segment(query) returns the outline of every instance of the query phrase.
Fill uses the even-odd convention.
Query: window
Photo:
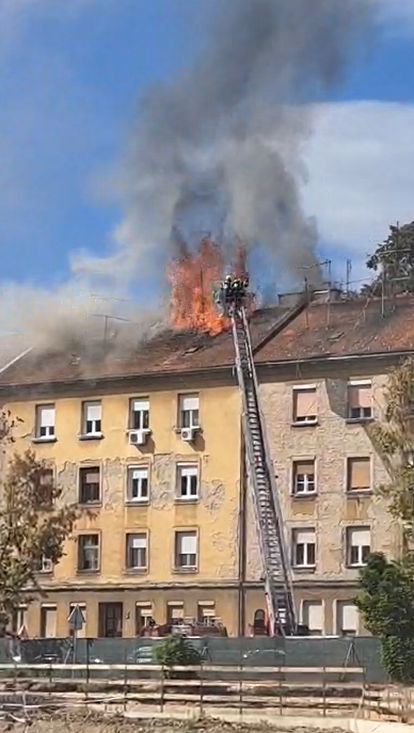
[[[199,396],[194,394],[193,395],[187,394],[179,396],[179,409],[178,424],[180,428],[194,428],[199,427]]]
[[[366,491],[371,489],[371,459],[368,457],[352,457],[347,459],[347,491],[351,492]]]
[[[198,622],[204,625],[212,625],[216,617],[215,602],[213,601],[200,601],[198,604]]]
[[[197,566],[197,533],[194,531],[177,531],[175,538],[175,564],[176,568],[189,569],[195,569]]]
[[[82,434],[88,436],[101,435],[102,417],[102,409],[100,401],[96,401],[92,402],[83,402],[83,415]]]
[[[147,533],[138,533],[134,534],[127,534],[126,541],[126,566],[128,570],[141,570],[147,568],[147,552],[148,540]]]
[[[167,623],[172,624],[179,624],[183,622],[184,618],[184,604],[181,602],[167,602]]]
[[[316,562],[315,543],[315,529],[298,529],[293,531],[293,565],[297,567],[314,567]]]
[[[78,606],[81,611],[83,618],[85,622],[82,626],[82,629],[78,629],[76,632],[76,638],[86,638],[86,633],[87,609],[86,604],[82,603],[71,603],[69,607],[69,617],[75,608]],[[69,627],[68,632],[68,636],[74,636],[74,631],[72,627]]]
[[[39,495],[41,492],[41,503],[45,506],[50,507],[53,503],[54,477],[54,470],[51,468],[43,468],[39,481]]]
[[[317,423],[317,391],[315,387],[298,388],[293,389],[293,423],[300,424]]]
[[[355,635],[358,631],[358,620],[359,620],[357,608],[351,601],[337,601],[336,608],[337,613],[336,624],[337,628],[335,632],[339,635]]]
[[[51,404],[46,405],[40,405],[36,407],[36,425],[35,434],[36,438],[47,440],[55,437],[55,405]]]
[[[293,461],[293,495],[306,495],[315,493],[316,488],[315,479],[315,461],[315,460]]]
[[[352,420],[362,420],[372,418],[372,385],[370,381],[366,382],[360,382],[350,382],[348,385],[348,418]]]
[[[20,636],[27,634],[27,621],[28,611],[27,606],[23,605],[18,607],[13,611],[12,618],[12,622],[11,626],[12,632]]]
[[[38,573],[49,573],[53,571],[53,564],[51,559],[43,555],[42,557],[34,561],[34,571]]]
[[[100,502],[100,467],[81,467],[79,474],[79,502],[82,504],[96,503]]]
[[[136,502],[146,502],[149,498],[149,491],[148,466],[142,466],[140,467],[128,467],[127,486],[127,501]]]
[[[181,499],[198,499],[198,466],[194,464],[179,464],[177,467],[177,497]]]
[[[353,567],[357,567],[366,564],[370,551],[370,528],[364,527],[349,527],[347,530],[347,565]]]
[[[41,607],[40,622],[40,638],[55,638],[57,629],[57,610],[56,606],[46,605]]]
[[[135,430],[145,430],[149,429],[149,398],[135,398],[130,401],[130,413],[129,428]]]
[[[322,601],[304,600],[302,606],[302,623],[308,627],[311,635],[321,635],[323,632],[323,606]]]
[[[99,570],[99,534],[86,534],[84,535],[79,535],[78,542],[78,571],[95,571]]]
[[[135,618],[136,632],[136,636],[139,636],[142,630],[146,627],[150,626],[154,622],[153,615],[153,608],[151,602],[137,602],[136,605]]]

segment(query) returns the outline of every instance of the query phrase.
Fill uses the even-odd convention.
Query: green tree
[[[391,287],[394,294],[414,292],[414,222],[401,226],[390,226],[389,234],[385,241],[378,245],[374,253],[368,257],[366,264],[369,269],[378,274],[370,284],[363,286],[361,292],[364,294],[381,295],[384,280],[385,288]]]
[[[64,543],[72,531],[73,525],[77,517],[77,509],[75,505],[67,505],[62,502],[62,491],[54,482],[52,473],[46,462],[37,459],[34,451],[28,450],[22,455],[13,452],[15,422],[11,418],[10,414],[2,412],[0,416],[0,441],[2,464],[2,476],[0,480],[0,620],[2,628],[21,601],[30,602],[36,596],[44,593],[40,585],[37,571],[39,561],[45,556],[55,565],[61,558],[64,551]]]
[[[355,602],[363,617],[366,628],[381,639],[383,664],[395,681],[414,682],[414,554],[413,550],[414,530],[414,359],[408,358],[390,372],[384,392],[385,404],[384,422],[375,422],[369,429],[369,434],[387,469],[390,480],[376,488],[376,492],[388,502],[389,510],[402,534],[401,557],[396,560],[389,560],[382,554],[372,554],[366,566],[360,572],[360,592]]]
[[[414,683],[414,566],[412,557],[406,557],[402,560],[390,561],[381,553],[371,555],[366,566],[360,571],[360,585],[361,591],[354,602],[363,616],[366,628],[381,639],[381,651],[383,664],[393,680],[406,683]]]

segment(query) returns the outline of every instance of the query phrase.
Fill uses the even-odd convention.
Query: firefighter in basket
[[[243,301],[246,296],[249,285],[249,278],[234,278],[230,275],[227,275],[221,286],[223,303],[226,310],[236,307],[236,308],[240,307]]]

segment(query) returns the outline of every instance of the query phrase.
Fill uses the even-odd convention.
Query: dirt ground
[[[271,733],[275,730],[269,725],[232,724],[212,719],[203,719],[202,721],[152,720],[129,721],[121,717],[104,718],[94,713],[84,714],[74,714],[44,716],[26,723],[22,722],[0,721],[0,733],[44,733]],[[298,727],[294,729],[295,733],[327,733],[325,730]],[[333,726],[330,733],[344,733]],[[293,729],[286,727],[284,731],[291,733]],[[283,733],[283,729],[278,727],[278,733]]]

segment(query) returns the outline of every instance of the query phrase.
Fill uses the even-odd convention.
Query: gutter
[[[398,351],[363,353],[347,355],[335,356],[322,355],[317,357],[301,358],[294,358],[287,360],[283,360],[263,362],[256,362],[256,369],[270,368],[288,366],[300,364],[319,364],[325,362],[333,363],[340,362],[338,363],[359,360],[378,359],[401,358],[414,355],[414,349],[403,351]]]

